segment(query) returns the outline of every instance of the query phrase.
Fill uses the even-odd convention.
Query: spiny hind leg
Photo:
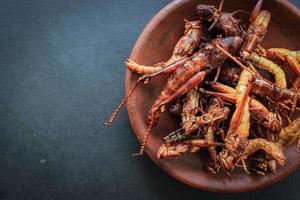
[[[148,127],[143,139],[139,153],[133,155],[143,155],[143,153],[149,137],[150,136],[152,127],[155,126],[161,110],[165,110],[162,108],[168,103],[175,99],[181,95],[185,93],[189,90],[195,87],[200,83],[202,82],[206,74],[206,72],[202,71],[203,72],[199,72],[190,79],[177,90],[176,91],[174,94],[161,104],[159,105],[155,111],[151,113],[150,117],[148,120]]]

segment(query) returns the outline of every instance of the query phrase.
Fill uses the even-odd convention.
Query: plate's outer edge
[[[286,177],[300,167],[300,159],[298,162],[294,162],[290,165],[288,170],[285,170],[285,173],[279,174],[275,176],[270,176],[270,180],[267,182],[259,182],[258,184],[239,187],[241,186],[234,187],[218,188],[213,185],[202,184],[196,183],[185,178],[176,173],[169,165],[164,165],[163,162],[158,163],[157,159],[155,154],[148,153],[150,147],[146,147],[145,151],[150,158],[161,168],[171,176],[178,180],[191,186],[196,188],[213,192],[228,193],[237,193],[250,191],[267,187],[280,181]],[[155,15],[146,26],[140,35],[134,46],[130,55],[130,58],[134,60],[134,58],[138,55],[140,47],[143,43],[145,38],[151,34],[151,30],[157,25],[159,24],[161,20],[171,12],[182,5],[190,1],[191,0],[174,0],[168,4]],[[127,104],[127,111],[131,126],[138,140],[141,142],[142,138],[139,138],[137,132],[143,131],[140,127],[136,125],[139,123],[133,123],[139,120],[132,110],[134,109],[134,105],[130,104],[130,99]],[[300,18],[300,10],[294,5],[287,0],[275,0],[280,4],[288,9]],[[126,68],[125,87],[125,94],[128,94],[132,87],[130,79],[131,79],[131,72]]]

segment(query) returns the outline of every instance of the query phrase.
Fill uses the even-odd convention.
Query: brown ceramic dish
[[[205,160],[205,156],[200,154],[190,155],[177,160],[161,160],[156,158],[156,153],[158,148],[162,143],[162,138],[171,131],[177,128],[179,124],[177,120],[166,111],[162,116],[157,127],[153,129],[152,134],[147,143],[146,152],[154,162],[172,176],[185,183],[197,188],[212,191],[230,193],[248,191],[268,186],[281,180],[300,166],[300,153],[296,151],[295,145],[290,146],[286,149],[287,161],[285,167],[279,167],[276,175],[271,174],[264,176],[248,175],[238,170],[234,172],[231,183],[225,174],[217,175],[208,174],[204,168]],[[210,1],[208,0],[175,0],[162,9],[150,22],[143,31],[136,43],[132,51],[130,58],[142,64],[153,64],[159,61],[166,60],[171,54],[174,46],[179,38],[183,33],[183,19],[193,20],[197,18],[194,14],[196,5],[200,3],[218,5],[219,0]],[[286,1],[265,0],[263,4],[263,9],[269,10],[272,15],[271,22],[268,29],[268,32],[263,42],[264,48],[275,47],[283,47],[291,49],[300,49],[300,11],[290,3]],[[152,104],[162,88],[166,80],[166,76],[152,79],[149,84],[138,87],[134,94],[130,99],[127,106],[129,118],[133,129],[140,142],[146,130],[146,116]],[[254,0],[226,0],[224,7],[224,11],[232,11],[240,9],[245,10],[251,10],[256,1]],[[127,93],[133,86],[138,76],[127,71],[125,87]]]

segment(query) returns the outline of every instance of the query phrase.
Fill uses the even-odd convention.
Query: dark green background
[[[278,184],[260,191],[236,195],[215,194],[194,189],[177,181],[158,168],[147,156],[141,158],[131,157],[131,153],[136,152],[139,146],[129,124],[125,108],[120,114],[113,127],[103,127],[102,122],[108,117],[123,95],[125,69],[123,63],[128,56],[138,36],[152,16],[167,4],[170,0],[116,0],[112,1],[88,0],[77,1],[67,0],[1,0],[0,5],[0,121],[0,199],[188,199],[228,199],[259,199],[300,199],[300,170],[294,173]]]

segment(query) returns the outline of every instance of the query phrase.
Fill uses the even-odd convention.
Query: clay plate
[[[158,126],[153,129],[152,134],[147,143],[146,152],[155,163],[169,174],[178,180],[197,188],[205,190],[230,193],[237,192],[243,192],[265,187],[279,181],[298,168],[300,164],[300,153],[297,153],[295,145],[289,146],[286,150],[287,161],[285,167],[279,167],[276,175],[257,176],[255,175],[249,176],[238,170],[233,173],[231,183],[225,174],[217,175],[208,174],[205,169],[205,154],[202,153],[193,155],[189,155],[181,159],[169,160],[161,160],[156,158],[156,154],[157,150],[162,143],[162,138],[170,132],[178,127],[179,122],[167,112],[161,114],[161,117]],[[195,8],[198,3],[218,5],[219,0],[215,1],[183,0],[175,0],[162,9],[149,23],[144,30],[137,41],[132,51],[130,58],[142,64],[153,64],[157,62],[167,60],[171,54],[174,46],[179,38],[183,33],[184,19],[193,20],[197,19],[194,14]],[[263,9],[269,10],[272,15],[268,31],[263,42],[264,48],[275,47],[282,47],[290,49],[300,49],[300,11],[287,1],[264,0]],[[140,143],[146,130],[146,119],[149,109],[161,90],[166,80],[167,75],[152,79],[149,84],[138,87],[134,94],[128,102],[127,108],[129,117],[133,129]],[[256,1],[252,0],[233,0],[231,1],[225,1],[224,11],[232,11],[240,9],[245,10],[251,10]],[[127,70],[125,86],[126,94],[133,87],[138,76],[128,71]],[[245,20],[248,20],[246,15]]]

